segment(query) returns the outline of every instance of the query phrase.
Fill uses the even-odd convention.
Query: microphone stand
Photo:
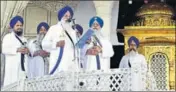
[[[81,49],[75,47],[75,48],[77,52],[77,56],[76,57],[78,64],[78,68],[81,69],[81,61],[80,59],[81,55],[80,57],[81,52],[80,54],[81,50]],[[77,30],[76,27],[75,19],[72,19],[73,27],[74,30]],[[78,42],[80,38],[78,34],[77,35],[77,31],[75,31],[76,35],[76,39]]]
[[[80,69],[81,71],[81,49],[80,49],[75,46],[75,51],[76,49],[77,54],[76,58],[78,63],[78,68],[77,72],[78,74],[76,74],[77,76],[76,75],[77,78],[75,79],[79,78],[79,71]],[[73,25],[73,29],[76,30],[75,32],[76,34],[76,38],[77,42],[78,42],[80,38],[79,35],[78,33],[77,35],[78,30],[76,28],[76,26],[75,19],[72,19]],[[76,86],[78,90],[79,86],[81,86],[81,88],[84,84],[84,82],[82,81],[76,80],[76,82],[78,82],[77,86]],[[73,72],[73,74],[74,74],[74,73]]]

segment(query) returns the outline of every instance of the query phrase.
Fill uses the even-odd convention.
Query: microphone
[[[67,20],[65,21],[70,23],[71,21],[73,23],[72,28],[75,29],[76,29],[75,26],[76,28],[75,23],[76,25],[75,20],[75,19],[70,18]]]
[[[76,25],[75,20],[77,19],[69,19],[66,21],[71,22],[72,20],[73,26],[72,24],[72,29],[76,30]]]
[[[72,19],[70,18],[66,21],[70,23],[72,20],[75,25],[75,19]]]

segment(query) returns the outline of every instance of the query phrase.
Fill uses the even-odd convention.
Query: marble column
[[[104,20],[104,25],[102,29],[102,31],[103,35],[109,39],[110,39],[111,27],[111,14],[113,6],[113,2],[115,1],[94,1],[95,9],[96,7],[96,12],[97,14],[96,15],[100,17]]]

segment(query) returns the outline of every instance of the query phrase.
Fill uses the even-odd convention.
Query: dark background
[[[135,15],[138,11],[138,10],[141,6],[145,4],[144,1],[145,0],[132,0],[132,4],[129,4],[128,1],[130,0],[120,0],[119,5],[119,13],[118,22],[117,29],[124,29],[124,26],[128,26],[129,24],[137,19],[135,16]],[[111,59],[111,68],[118,68],[119,64],[121,59],[124,54],[124,46],[113,46],[114,51],[115,53],[113,57]],[[166,4],[167,4],[172,7],[173,7],[174,11],[176,11],[176,0],[164,0]],[[117,33],[117,35],[119,42],[124,42],[124,37],[121,33]],[[159,2],[162,0],[148,0],[148,3],[155,2]],[[176,14],[174,18],[176,21]]]

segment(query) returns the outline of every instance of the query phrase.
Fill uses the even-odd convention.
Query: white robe
[[[63,29],[61,25],[61,22],[58,22],[57,24],[50,27],[47,33],[42,41],[42,45],[43,49],[49,52],[50,52],[49,67],[49,72],[51,72],[57,61],[59,56],[60,48],[61,47],[56,47],[56,43],[60,41],[61,40],[65,40],[64,52],[63,53],[62,59],[58,67],[54,73],[54,74],[58,74],[58,72],[63,71],[75,71],[79,68],[78,67],[77,61],[74,60],[75,56],[74,58],[74,47],[71,41],[64,31],[64,29],[66,29],[68,33],[71,37],[73,40],[74,44],[76,44],[76,34],[75,30],[72,29],[69,25]]]
[[[30,59],[29,57],[28,68],[28,78],[38,77],[43,76],[45,75],[47,70],[46,70],[48,66],[47,65],[48,61],[46,57],[46,61],[47,60],[45,63],[43,57],[39,56],[35,56],[34,58],[33,54],[36,53],[34,52],[40,49],[38,48],[36,43],[37,39],[31,39],[29,42],[29,47],[28,45],[31,55]]]
[[[100,63],[101,70],[108,71],[110,68],[110,58],[114,55],[114,51],[113,50],[112,45],[109,40],[106,40],[108,39],[102,37],[102,36],[96,34],[97,37],[102,45],[102,53],[99,53]],[[86,71],[98,70],[97,69],[97,65],[96,56],[90,55],[86,55],[87,50],[93,47],[92,39],[91,38],[91,42],[90,44],[86,44],[81,51],[81,62],[83,62],[83,66]],[[99,46],[100,46],[100,44],[96,44]]]
[[[128,53],[128,54],[122,57],[119,68],[130,68],[129,65],[128,61],[129,63],[130,61],[131,68],[133,72],[132,76],[131,74],[132,78],[131,83],[132,85],[131,90],[134,91],[144,91],[146,86],[145,83],[146,76],[141,74],[141,73],[145,73],[146,75],[147,71],[147,63],[144,56],[140,54],[136,53],[137,54],[132,54]],[[134,72],[136,70],[139,72]],[[126,90],[128,89],[124,89],[122,90]],[[123,79],[126,80],[128,79]],[[142,69],[144,70],[141,70]],[[142,79],[143,78],[145,79]]]
[[[4,36],[2,43],[2,52],[5,56],[5,73],[4,86],[8,85],[17,81],[21,79],[22,79],[26,78],[26,74],[27,68],[26,69],[28,57],[29,56],[25,55],[25,64],[24,62],[25,68],[25,72],[22,71],[21,66],[21,53],[17,52],[17,48],[20,48],[21,47],[21,43],[19,41],[15,36],[15,34],[16,33],[12,32]],[[27,42],[27,40],[23,37],[19,37],[23,42]]]

